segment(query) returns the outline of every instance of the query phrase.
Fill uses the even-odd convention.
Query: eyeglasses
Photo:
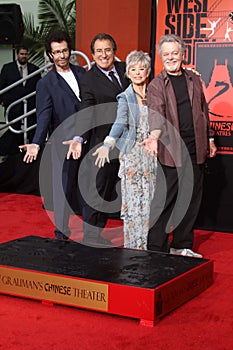
[[[70,51],[68,50],[70,49],[66,48],[62,50],[58,50],[52,51],[50,52],[55,56],[59,56],[65,54],[66,54]]]
[[[107,48],[103,49],[97,49],[95,50],[95,54],[100,55],[104,53],[107,54],[109,54],[113,52],[112,48]]]

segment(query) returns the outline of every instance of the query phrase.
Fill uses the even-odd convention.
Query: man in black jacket
[[[27,47],[23,46],[19,46],[16,51],[17,59],[14,61],[3,65],[0,76],[0,91],[39,69],[39,67],[27,61],[29,52]],[[0,101],[6,111],[9,105],[15,101],[35,91],[37,83],[41,77],[40,72],[29,79],[26,80],[20,84],[9,90],[0,96]],[[0,144],[0,154],[10,154],[19,152],[18,145],[22,144],[23,140],[23,134],[14,133],[9,130],[7,130],[1,139]],[[10,109],[8,119],[10,121],[24,114],[24,103],[20,102]],[[27,101],[27,112],[35,108],[35,96],[28,98]],[[28,117],[27,124],[28,127],[32,125],[36,124],[36,114],[35,113]],[[13,129],[20,130],[21,128],[21,121],[20,121],[12,125]],[[31,142],[34,134],[34,130],[28,132],[28,141]]]
[[[59,145],[63,147],[61,142],[73,132],[73,124],[81,104],[80,96],[79,81],[85,72],[85,68],[75,65],[73,65],[69,62],[71,53],[72,45],[70,37],[67,33],[61,30],[53,30],[48,34],[45,44],[46,53],[50,60],[54,65],[52,69],[40,81],[37,86],[36,95],[37,121],[37,126],[35,134],[31,144],[23,145],[19,148],[27,150],[23,161],[30,163],[37,159],[39,149],[44,146],[48,134],[50,135],[52,164],[53,205],[54,209],[55,233],[56,238],[66,240],[70,236],[69,217],[71,212],[68,204],[72,202],[73,189],[76,184],[76,176],[78,169],[78,164],[74,159],[64,160]],[[57,175],[62,173],[61,178]]]
[[[127,88],[129,82],[125,75],[125,62],[116,62],[115,57],[117,48],[115,40],[109,34],[103,33],[99,33],[93,39],[91,43],[91,51],[95,64],[80,80],[81,101],[81,108],[90,120],[90,128],[88,140],[89,153],[83,161],[87,163],[81,168],[79,177],[83,183],[79,185],[82,192],[83,191],[85,203],[83,208],[84,232],[84,242],[92,244],[110,244],[101,237],[101,231],[105,226],[107,221],[108,215],[106,211],[106,203],[110,203],[114,193],[116,184],[119,180],[118,175],[119,164],[118,155],[112,160],[99,170],[96,177],[97,168],[94,163],[95,160],[92,154],[98,145],[100,145],[108,134],[116,116],[116,106],[117,108],[116,96]],[[105,201],[105,205],[100,202]]]

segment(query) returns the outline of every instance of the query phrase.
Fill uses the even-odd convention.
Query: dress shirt
[[[115,76],[118,81],[121,87],[122,85],[120,79],[120,78],[116,69],[114,65],[111,70],[108,71],[103,69],[97,65],[98,69],[105,74],[108,79],[112,81],[111,77],[109,75],[110,72],[113,71]]]

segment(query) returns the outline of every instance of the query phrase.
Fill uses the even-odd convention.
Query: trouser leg
[[[170,221],[171,216],[175,203],[177,197],[178,185],[178,179],[177,172],[176,168],[164,166],[158,163],[157,176],[156,187],[154,196],[153,200],[151,204],[150,215],[150,227],[148,235],[148,240],[147,249],[157,251],[168,252],[169,250],[169,243]]]
[[[118,175],[119,163],[118,161],[114,161],[109,164],[105,164],[103,168],[99,169],[94,165],[92,163],[92,167],[88,169],[85,176],[89,175],[89,180],[86,184],[85,196],[84,197],[83,215],[83,219],[84,241],[97,242],[100,236],[102,230],[105,226],[109,215],[120,210],[120,190],[116,194],[115,189],[116,185],[119,180]]]
[[[65,160],[63,165],[57,157],[57,161],[54,161],[54,152],[53,154],[53,179],[52,177],[53,185],[53,198],[54,216],[55,226],[56,224],[55,235],[58,237],[64,234],[66,237],[70,235],[69,222],[69,217],[72,212],[71,203],[73,192],[77,190],[76,181],[77,172],[78,166],[78,162],[74,160]],[[62,172],[61,176],[57,175],[61,172]]]
[[[179,191],[178,202],[175,208],[174,213],[173,226],[174,224],[173,238],[171,246],[174,248],[179,249],[185,248],[192,249],[194,237],[194,226],[199,210],[202,198],[203,189],[204,169],[204,165],[200,165],[193,163],[192,166],[193,177],[191,179],[187,172],[187,165],[183,174],[181,184],[181,190]]]

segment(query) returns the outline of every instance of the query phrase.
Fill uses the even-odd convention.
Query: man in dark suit
[[[0,91],[7,87],[39,69],[39,67],[29,62],[28,61],[28,48],[24,46],[19,46],[16,51],[17,59],[14,61],[3,65],[0,77]],[[0,96],[0,101],[6,111],[9,105],[15,101],[35,91],[37,83],[41,77],[40,72],[29,79],[26,80],[20,84],[9,90]],[[19,152],[18,146],[23,142],[23,134],[18,134],[11,131],[7,130],[1,139],[0,144],[0,153],[5,154],[11,154]],[[8,119],[10,121],[24,114],[24,103],[20,102],[10,109]],[[35,108],[35,96],[28,98],[27,101],[27,112]],[[36,124],[36,114],[32,114],[27,120],[27,127]],[[21,128],[21,120],[12,125],[13,129],[20,130]],[[28,141],[31,142],[34,134],[34,130],[28,132]]]
[[[119,180],[118,176],[119,162],[117,153],[114,158],[110,163],[106,163],[104,167],[99,170],[96,177],[96,169],[92,155],[96,147],[102,143],[104,139],[108,134],[116,116],[116,106],[117,108],[116,96],[124,90],[129,85],[129,81],[125,76],[125,62],[116,62],[115,57],[117,48],[115,40],[109,34],[99,33],[93,39],[91,43],[91,51],[95,64],[80,80],[81,100],[81,110],[85,109],[87,116],[90,120],[90,131],[88,139],[89,154],[85,158],[86,166],[82,166],[83,174],[81,170],[79,178],[83,181],[80,187],[83,191],[85,203],[83,210],[84,230],[84,242],[91,244],[107,244],[111,243],[101,238],[101,231],[105,227],[108,216],[106,208],[111,204],[111,199],[117,196],[115,189],[116,184]],[[120,202],[118,206],[118,212],[120,207]]]
[[[54,221],[56,226],[55,235],[58,239],[67,239],[71,233],[68,224],[70,211],[69,204],[71,200],[74,183],[78,168],[78,163],[73,159],[63,161],[60,151],[60,146],[73,130],[74,117],[70,118],[68,117],[75,116],[80,107],[79,79],[85,72],[84,68],[76,65],[72,65],[69,61],[71,53],[71,39],[67,33],[59,30],[54,30],[48,36],[45,43],[46,53],[50,60],[54,65],[52,70],[48,72],[46,76],[41,79],[37,86],[36,94],[37,128],[32,143],[20,146],[21,149],[26,149],[26,153],[24,157],[24,161],[29,163],[36,159],[40,148],[44,146],[47,135],[50,134],[51,145],[52,165]],[[62,178],[60,182],[58,175],[62,168]],[[81,149],[81,143],[79,143],[79,147],[78,154]],[[59,135],[57,130],[62,131]]]

